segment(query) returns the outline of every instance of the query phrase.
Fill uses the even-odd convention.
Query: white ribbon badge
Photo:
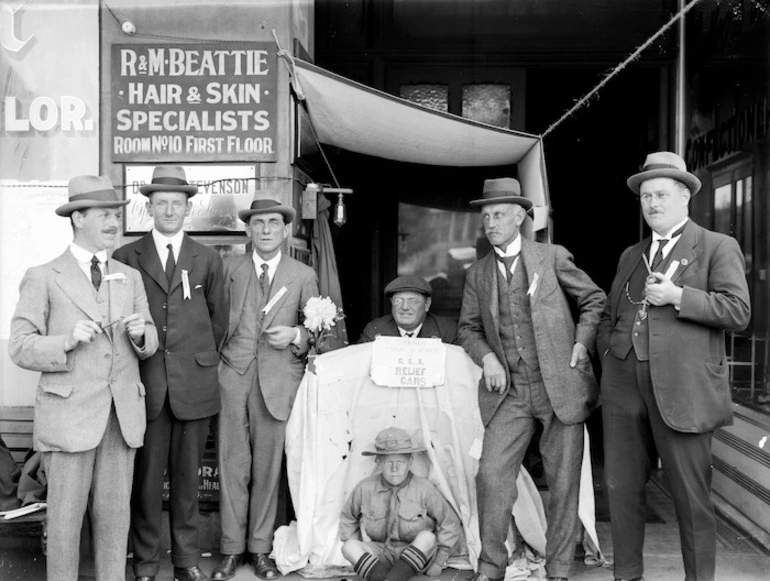
[[[103,275],[102,282],[106,282],[113,281],[125,283],[127,279],[127,274],[120,272],[116,273],[112,273],[104,276]]]
[[[538,273],[535,273],[531,284],[527,292],[528,297],[529,296],[534,296],[535,292],[536,292],[538,281]]]
[[[284,285],[273,297],[265,306],[261,311],[266,315],[287,291],[287,289]]]
[[[189,276],[188,270],[182,269],[181,275],[183,287],[183,295],[184,299],[191,299],[191,294]]]

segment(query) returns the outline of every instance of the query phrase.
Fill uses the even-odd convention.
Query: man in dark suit
[[[167,468],[170,487],[169,500],[169,519],[171,531],[171,554],[175,581],[203,581],[209,578],[197,567],[200,551],[198,535],[198,474],[212,417],[221,409],[217,371],[219,356],[217,348],[227,330],[228,308],[224,291],[222,262],[218,252],[194,241],[183,232],[183,224],[192,207],[189,198],[196,194],[197,186],[187,184],[184,169],[178,166],[157,166],[151,183],[140,187],[140,192],[148,197],[147,210],[153,221],[153,230],[140,239],[114,251],[114,258],[137,269],[141,273],[153,318],[158,326],[160,346],[155,355],[141,362],[140,373],[147,391],[146,406],[148,424],[143,447],[137,454],[132,505],[133,568],[137,581],[153,581],[159,570],[161,555],[163,478]]]
[[[597,342],[603,365],[602,386],[606,473],[617,579],[642,579],[645,512],[645,485],[651,474],[650,450],[656,449],[670,486],[679,525],[686,581],[713,581],[715,572],[716,528],[711,500],[711,442],[714,429],[732,423],[732,409],[725,350],[724,331],[745,329],[750,319],[750,303],[742,253],[735,239],[700,227],[688,218],[688,202],[702,187],[697,177],[687,172],[684,160],[673,152],[650,153],[641,172],[628,178],[628,187],[640,197],[642,213],[653,234],[623,252],[598,331]]]
[[[470,203],[481,207],[482,225],[493,250],[469,268],[457,334],[463,347],[484,372],[479,385],[479,406],[485,433],[476,484],[482,548],[474,581],[502,580],[509,557],[505,543],[517,492],[515,482],[527,448],[539,421],[543,428],[540,443],[549,491],[546,569],[550,579],[567,579],[574,556],[580,474],[584,442],[583,424],[597,401],[597,387],[588,353],[593,350],[596,328],[607,297],[580,268],[576,267],[569,252],[561,246],[531,242],[520,235],[519,229],[533,203],[521,194],[519,182],[511,178],[485,180],[483,198]],[[567,297],[574,299],[580,313],[577,327],[574,323]]]
[[[152,356],[159,344],[139,272],[106,256],[115,243],[121,227],[121,207],[128,203],[119,199],[108,178],[101,176],[78,176],[69,181],[69,202],[56,209],[58,215],[70,218],[75,240],[63,254],[49,263],[29,269],[22,280],[18,305],[12,319],[9,347],[11,359],[22,368],[41,372],[35,398],[33,446],[42,453],[47,479],[47,580],[52,581],[76,581],[78,577],[81,528],[86,511],[90,514],[97,580],[124,579],[130,516],[130,500],[135,451],[142,445],[145,428],[145,389],[141,380],[137,361]]]
[[[435,316],[429,312],[431,301],[431,285],[420,277],[413,275],[404,275],[396,278],[385,287],[385,296],[391,301],[392,314],[369,321],[362,333],[358,343],[374,341],[377,335],[396,337],[440,338],[444,343],[456,343],[456,323],[448,317]]]
[[[277,508],[280,474],[284,450],[285,428],[305,367],[303,356],[309,349],[308,331],[300,324],[300,314],[308,299],[318,295],[317,278],[313,269],[283,254],[281,248],[290,234],[296,210],[270,199],[259,199],[252,202],[250,209],[239,211],[239,218],[245,223],[254,248],[252,253],[230,259],[225,265],[225,290],[230,302],[229,329],[221,351],[220,378],[223,408],[218,421],[218,455],[220,480],[221,548],[223,559],[214,570],[211,578],[218,581],[233,577],[245,550],[253,554],[252,563],[258,577],[269,580],[280,576],[275,564],[270,558]]]

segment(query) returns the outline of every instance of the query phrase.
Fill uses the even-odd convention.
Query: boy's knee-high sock
[[[427,563],[428,559],[421,550],[414,546],[410,545],[403,550],[399,558],[394,564],[388,573],[386,577],[388,581],[405,581],[414,574],[424,569]]]
[[[384,581],[385,578],[388,572],[387,566],[371,553],[364,553],[362,556],[354,566],[355,572],[367,581]]]

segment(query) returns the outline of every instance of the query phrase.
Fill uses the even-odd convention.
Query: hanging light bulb
[[[343,194],[339,192],[337,202],[334,209],[334,217],[333,222],[339,227],[343,226],[347,221],[347,209],[344,203]]]

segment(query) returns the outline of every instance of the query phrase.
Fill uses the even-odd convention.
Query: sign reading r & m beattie
[[[153,162],[242,161],[270,162],[276,160],[277,61],[274,43],[243,43],[218,44],[146,44],[112,45],[112,159],[116,162],[149,161]]]

